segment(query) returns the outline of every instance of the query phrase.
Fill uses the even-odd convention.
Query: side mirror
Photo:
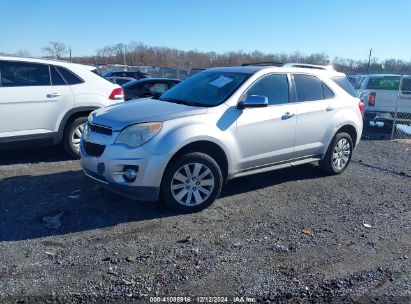
[[[265,96],[255,95],[251,95],[247,97],[247,99],[239,103],[239,108],[242,109],[247,108],[266,107],[268,106],[268,98]]]

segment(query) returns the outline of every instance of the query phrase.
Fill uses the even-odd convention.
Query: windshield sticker
[[[223,76],[221,76],[209,83],[210,84],[219,88],[221,88],[229,83],[233,81],[233,79]]]

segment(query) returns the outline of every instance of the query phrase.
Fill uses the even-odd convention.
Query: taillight
[[[361,98],[358,104],[359,108],[359,109],[361,113],[361,114],[364,118],[364,103],[362,99]]]
[[[376,101],[376,94],[375,92],[371,92],[368,97],[368,105],[370,106],[374,106]]]
[[[109,96],[109,99],[114,100],[123,100],[124,98],[124,92],[122,88],[115,88],[111,93]]]

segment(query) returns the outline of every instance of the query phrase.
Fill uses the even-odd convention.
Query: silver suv
[[[233,178],[306,163],[318,161],[322,169],[331,174],[341,174],[349,164],[354,147],[359,142],[362,131],[362,116],[363,106],[345,75],[328,68],[287,64],[281,67],[263,66],[225,67],[208,69],[184,81],[162,95],[159,99],[141,99],[100,109],[91,113],[81,141],[81,164],[86,174],[120,195],[139,200],[152,201],[160,200],[171,208],[186,212],[198,211],[212,204],[218,196],[224,183]]]

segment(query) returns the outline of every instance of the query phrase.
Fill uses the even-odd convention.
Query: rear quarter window
[[[344,90],[350,95],[354,97],[358,97],[358,96],[353,86],[349,80],[344,76],[340,76],[336,77],[332,77],[331,79],[339,86]]]
[[[63,77],[68,84],[71,85],[79,84],[84,82],[81,78],[72,72],[65,68],[61,67],[56,67],[59,72]]]

